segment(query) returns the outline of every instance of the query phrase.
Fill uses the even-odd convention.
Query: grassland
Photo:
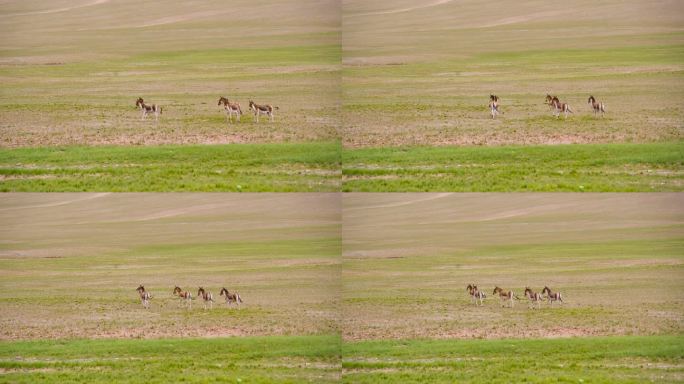
[[[340,147],[338,143],[311,142],[296,144],[191,145],[142,146],[52,147],[7,149],[0,151],[0,191],[60,192],[75,191],[130,192],[215,191],[251,192],[270,191],[285,192],[338,191],[341,185],[340,164]]]
[[[0,205],[0,286],[3,293],[0,297],[0,339],[216,337],[227,336],[320,335],[337,333],[340,250],[338,201],[334,194],[32,194],[5,194]],[[175,284],[195,294],[200,285],[212,291],[216,298],[214,310],[203,311],[201,301],[195,300],[192,309],[181,308],[172,291]],[[218,292],[224,286],[241,294],[245,303],[240,309],[226,307]],[[143,283],[153,296],[151,309],[143,310],[134,288]]]
[[[452,383],[456,382],[483,383],[642,383],[650,382],[665,383],[681,382],[684,372],[683,337],[657,336],[653,337],[625,336],[583,339],[475,340],[456,341],[440,340],[389,341],[377,340],[343,344],[343,382],[354,383]]]
[[[298,383],[303,382],[330,383],[339,381],[340,339],[335,336],[273,337],[222,338],[212,339],[117,340],[32,341],[16,342],[0,342],[0,381],[16,383],[50,383],[77,382],[100,383],[122,382],[131,383],[160,383],[177,382],[200,383],[215,382],[228,383]]]
[[[319,151],[340,152],[327,144],[339,142],[341,49],[339,5],[334,1],[232,1],[229,8],[221,1],[194,3],[179,1],[165,2],[163,6],[135,1],[55,1],[47,3],[36,1],[7,1],[0,4],[0,156],[4,159],[22,157],[18,162],[31,161],[31,170],[5,165],[0,188],[6,191],[295,191],[328,191],[341,189],[332,175],[340,169]],[[277,106],[274,122],[256,123],[248,108],[248,101]],[[244,115],[239,123],[228,123],[222,108],[216,104],[220,95],[241,104]],[[163,107],[160,121],[149,118],[143,122],[134,101],[139,97]],[[71,169],[56,168],[48,153],[64,153]],[[232,147],[199,147],[228,144]],[[93,160],[74,160],[87,155]],[[111,157],[124,164],[106,161]],[[248,144],[238,150],[234,144]]]
[[[618,146],[613,149],[590,144],[662,144],[666,147],[682,141],[684,114],[671,106],[671,99],[684,97],[684,34],[682,5],[668,2],[574,0],[561,6],[544,1],[491,2],[471,1],[368,1],[347,0],[343,10],[342,142],[348,152],[343,191],[570,191],[588,183],[598,191],[625,191],[680,190],[681,181],[681,160],[668,165],[666,181],[635,168],[635,160],[623,155],[597,169],[592,161],[585,163],[573,156],[603,160],[605,152],[618,153],[629,147]],[[553,117],[543,98],[550,92],[569,104],[575,112],[566,120]],[[590,94],[605,103],[607,112],[604,118],[594,117],[586,101]],[[502,115],[492,121],[487,105],[491,93],[500,97]],[[578,179],[571,166],[550,168],[548,162],[557,165],[559,159],[582,166],[587,175]],[[392,156],[396,164],[372,163],[361,166],[352,162]],[[475,165],[476,169],[452,170],[451,157]],[[516,158],[504,163],[512,148],[524,157],[521,165]],[[495,167],[478,167],[493,156],[499,159]],[[545,149],[523,147],[574,144]],[[429,152],[428,147],[444,147]]]
[[[431,338],[531,338],[546,337],[681,334],[684,324],[684,313],[678,293],[681,289],[684,260],[682,256],[682,196],[678,194],[421,194],[345,194],[343,200],[343,314],[342,329],[345,340]],[[545,285],[563,293],[566,304],[550,308],[546,302],[540,310],[530,308],[522,292],[527,285],[539,292]],[[512,290],[522,299],[512,308],[503,308],[491,294],[495,285]],[[482,307],[473,306],[465,287],[474,282],[489,296]]]
[[[488,191],[504,192],[525,191],[612,192],[645,192],[682,191],[684,187],[682,176],[684,161],[684,144],[680,142],[629,144],[595,144],[577,145],[477,147],[405,147],[365,148],[344,150],[342,154],[343,192],[362,192],[383,191],[392,192],[455,191],[475,192]]]
[[[229,11],[221,1],[210,1],[194,4],[179,1],[166,3],[163,7],[131,1],[101,1],[89,6],[86,1],[45,3],[32,1],[6,2],[0,6],[2,44],[0,48],[0,75],[3,85],[0,95],[0,147],[74,145],[277,143],[281,142],[330,141],[337,138],[339,103],[340,54],[338,5],[331,1],[240,1],[231,2]],[[279,106],[275,123],[255,124],[246,104],[250,98],[259,103]],[[240,124],[228,124],[217,102],[219,95],[240,102],[246,114]],[[164,107],[160,122],[142,121],[134,103],[137,97]],[[279,14],[266,23],[264,16]]]

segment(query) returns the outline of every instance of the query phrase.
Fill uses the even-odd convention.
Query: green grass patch
[[[343,192],[447,191],[557,191],[630,192],[683,191],[682,172],[684,164],[684,146],[682,142],[630,144],[603,144],[479,147],[438,147],[372,148],[345,150],[342,155],[343,167]]]
[[[370,341],[343,344],[343,382],[356,383],[420,383],[424,382],[439,383],[467,382],[472,383],[613,383],[678,382],[684,372],[684,336],[631,336],[626,337],[574,338],[566,339],[452,340],[438,340]]]
[[[337,191],[339,187],[340,146],[336,143],[290,143],[282,144],[203,145],[183,146],[155,146],[151,147],[121,146],[86,147],[24,148],[0,150],[0,192],[23,191],[45,192],[88,191],[139,192],[154,191],[242,191],[246,192]]]
[[[339,374],[340,340],[338,336],[280,336],[274,337],[219,338],[207,339],[108,340],[1,342],[0,347],[0,367],[4,372],[0,381],[16,383],[33,383],[74,382],[103,383],[119,382],[134,383],[153,383],[188,382],[192,383],[225,382],[267,383],[334,382]]]

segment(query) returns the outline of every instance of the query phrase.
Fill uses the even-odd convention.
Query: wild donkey
[[[182,291],[181,287],[175,286],[174,290],[173,291],[173,295],[178,295],[179,299],[179,308],[182,304],[184,300],[186,304],[191,310],[192,306],[192,296],[190,292],[188,291]]]
[[[543,295],[537,292],[534,292],[531,288],[527,287],[526,286],[524,293],[525,296],[528,297],[531,303],[531,307],[534,308],[534,304],[536,301],[537,305],[537,308],[540,308],[541,302],[543,299]]]
[[[145,119],[147,115],[153,113],[155,116],[155,120],[157,121],[162,112],[162,107],[155,104],[149,105],[145,105],[143,98],[138,98],[136,102],[136,107],[139,107],[142,111],[142,116],[141,120]]]
[[[497,286],[496,286],[493,292],[493,295],[496,295],[498,293],[501,300],[501,303],[502,307],[505,306],[505,302],[508,301],[510,302],[510,307],[513,308],[514,304],[513,299],[519,300],[519,298],[511,291],[506,291],[506,292],[501,288]]]
[[[236,121],[239,122],[242,114],[242,111],[239,103],[231,103],[228,99],[224,97],[220,97],[218,101],[218,106],[223,105],[225,110],[228,122],[231,122],[231,120],[233,113],[236,115]]]
[[[592,107],[594,114],[595,115],[600,112],[602,117],[604,116],[605,110],[604,104],[601,102],[597,102],[593,95],[589,95],[591,96],[588,99],[588,104]]]
[[[471,301],[473,301],[477,306],[478,304],[478,299],[480,303],[479,305],[483,305],[483,299],[487,297],[486,296],[484,292],[480,291],[479,290],[475,284],[469,284],[466,289],[469,293],[471,297]]]
[[[259,121],[259,115],[263,114],[269,116],[272,123],[274,116],[274,112],[272,111],[279,109],[278,106],[274,107],[270,105],[261,105],[257,104],[250,100],[249,103],[249,108],[254,112],[256,119],[257,124]]]
[[[492,119],[494,119],[500,112],[498,108],[498,100],[499,100],[498,96],[494,95],[490,95],[490,101],[489,106]]]
[[[139,294],[142,304],[145,309],[148,309],[150,304],[150,300],[152,297],[150,293],[146,292],[144,287],[143,285],[139,285],[139,286],[136,290]]]
[[[207,305],[209,305],[209,309],[213,309],[213,303],[214,301],[212,292],[206,291],[203,287],[199,287],[198,291],[197,296],[202,298],[203,300],[204,309],[207,309]]]
[[[240,296],[237,292],[231,293],[230,293],[224,286],[220,292],[220,296],[226,295],[225,296],[226,307],[230,307],[230,303],[235,303],[238,308],[239,308],[239,304],[243,302]]]
[[[550,306],[552,306],[552,305],[554,301],[559,301],[562,305],[563,301],[562,296],[560,292],[552,292],[549,287],[545,286],[543,290],[542,291],[542,295],[547,294],[547,298]]]
[[[553,96],[547,94],[546,98],[546,102],[551,106],[554,111],[554,115],[559,118],[561,113],[564,113],[564,117],[567,119],[568,113],[574,113],[570,108],[570,106],[566,103],[561,103],[557,97]]]

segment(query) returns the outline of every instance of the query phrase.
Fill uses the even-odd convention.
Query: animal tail
[[[567,110],[568,112],[573,113],[574,113],[570,108],[568,105]]]
[[[279,107],[277,106],[275,106],[274,109],[279,110]]]
[[[162,114],[162,108],[160,105],[159,109],[159,113]]]
[[[243,301],[238,293],[237,298],[237,300],[242,303]]]

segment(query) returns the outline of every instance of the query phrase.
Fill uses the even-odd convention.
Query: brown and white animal
[[[229,307],[231,303],[235,303],[238,307],[239,309],[239,304],[243,302],[240,296],[237,292],[231,293],[230,293],[224,286],[220,292],[220,296],[224,296],[225,294],[225,298],[226,306]]]
[[[221,97],[218,101],[218,106],[223,105],[225,110],[228,122],[231,122],[232,115],[235,114],[236,116],[236,121],[239,122],[242,114],[242,110],[238,102],[232,103],[225,97]]]
[[[546,99],[550,104],[554,110],[554,114],[558,119],[562,112],[567,120],[568,113],[574,113],[570,107],[567,103],[561,103],[557,97],[552,97],[549,95],[547,95]]]
[[[501,300],[501,303],[502,307],[505,306],[506,301],[510,301],[510,307],[513,308],[514,304],[513,299],[519,300],[519,298],[511,291],[505,291],[501,288],[497,286],[496,286],[493,292],[493,296],[494,295],[498,294]]]
[[[178,295],[179,297],[179,307],[181,306],[184,301],[191,310],[192,306],[192,296],[190,292],[188,291],[182,291],[181,287],[175,286],[174,290],[173,291],[173,295]]]
[[[605,110],[604,104],[601,102],[597,102],[593,95],[589,95],[591,96],[588,99],[588,104],[592,107],[594,114],[595,115],[600,112],[602,117],[604,116]]]
[[[263,114],[269,116],[272,122],[274,118],[274,110],[280,109],[278,107],[274,107],[270,105],[261,105],[257,104],[250,100],[249,103],[249,107],[254,113],[256,118],[256,122],[259,123],[259,115]]]
[[[159,120],[158,119],[162,112],[162,107],[155,104],[150,105],[146,105],[144,102],[143,98],[138,98],[136,102],[136,107],[139,107],[142,111],[142,118],[140,119],[144,120],[148,114],[154,114],[155,116],[155,120]]]
[[[543,302],[543,295],[537,292],[534,292],[531,288],[527,287],[526,286],[524,293],[524,294],[530,301],[533,309],[534,307],[534,303],[538,304],[537,305],[537,308],[540,308],[541,302],[542,300]]]
[[[139,287],[135,289],[139,294],[142,304],[145,309],[148,309],[150,305],[150,299],[152,298],[151,294],[146,291],[143,285],[139,285]]]
[[[545,286],[541,293],[542,293],[542,295],[546,294],[549,303],[552,307],[552,305],[554,301],[559,301],[560,303],[564,303],[563,302],[562,296],[560,292],[552,292],[549,287]]]
[[[206,291],[203,287],[199,287],[198,291],[197,296],[202,298],[203,300],[204,309],[208,309],[207,308],[208,305],[210,310],[213,308],[213,303],[214,301],[212,292]]]
[[[549,105],[549,107],[552,111],[554,108],[554,101],[559,102],[559,100],[557,96],[553,96],[549,94],[547,94],[545,104]]]
[[[484,292],[480,291],[475,284],[468,284],[467,288],[466,288],[469,293],[471,297],[471,299],[477,306],[478,304],[478,299],[479,301],[479,305],[483,305],[483,299],[487,297],[486,296]]]
[[[498,100],[499,100],[498,96],[490,94],[490,99],[489,106],[492,119],[494,119],[500,112],[498,108]]]

